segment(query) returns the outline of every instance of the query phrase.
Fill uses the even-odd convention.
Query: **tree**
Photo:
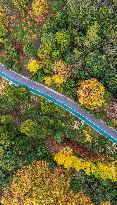
[[[61,52],[66,51],[70,46],[71,41],[71,37],[69,31],[66,31],[65,29],[61,29],[63,30],[56,32],[55,37],[57,44]]]
[[[36,121],[30,120],[32,119],[28,119],[26,120],[22,123],[20,129],[22,134],[23,133],[25,134],[29,137],[34,137],[32,138],[38,137],[39,126]]]
[[[9,185],[4,189],[1,202],[6,205],[8,205],[11,201],[12,199],[12,205],[18,205],[20,200],[23,204],[30,204],[30,203],[39,205],[40,204],[44,205],[61,204],[76,204],[83,205],[85,200],[87,205],[91,205],[92,204],[88,196],[85,196],[83,193],[73,194],[73,192],[69,190],[69,173],[60,167],[55,167],[52,173],[48,167],[49,163],[44,161],[34,161],[31,165],[24,167],[21,169],[17,171],[17,172],[14,176],[11,184]]]
[[[33,59],[29,61],[27,65],[28,70],[31,72],[36,73],[40,68],[41,70],[41,66],[37,60]]]
[[[90,26],[88,30],[87,31],[86,39],[85,39],[84,43],[87,47],[96,46],[98,43],[99,45],[99,43],[101,39],[98,33],[99,33],[100,26],[99,25],[96,21],[94,24],[95,25]]]
[[[69,77],[70,79],[70,77],[72,73],[70,66],[65,63],[64,61],[60,60],[58,61],[56,61],[53,65],[53,70],[55,73],[56,74],[57,74],[65,80],[67,80]]]
[[[8,10],[1,2],[0,4],[0,44],[4,44],[5,42],[5,37],[8,31],[7,32],[6,25],[8,18],[7,13],[8,15]]]
[[[46,0],[33,0],[31,10],[30,9],[29,13],[33,19],[37,21],[37,22],[41,24],[46,20],[48,12],[48,5]]]
[[[2,115],[1,118],[1,123],[5,124],[9,124],[13,122],[13,116],[11,115]]]
[[[86,58],[86,67],[88,70],[88,71],[90,74],[91,75],[94,77],[98,77],[99,79],[103,76],[105,75],[105,70],[108,69],[108,65],[107,60],[105,55],[100,55],[102,54],[98,51],[100,50],[94,50],[93,52],[89,52]]]

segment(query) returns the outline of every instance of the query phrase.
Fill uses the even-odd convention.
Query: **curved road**
[[[98,132],[103,135],[107,138],[113,142],[117,144],[117,131],[110,127],[105,124],[104,122],[93,117],[93,115],[80,108],[80,106],[72,100],[65,96],[43,85],[29,79],[19,74],[14,71],[6,69],[1,63],[0,65],[0,76],[1,76],[7,80],[12,82],[12,83],[16,85],[25,87],[26,88],[30,91],[40,96],[43,96],[49,100],[53,102],[61,107],[65,109],[74,115],[78,118],[79,118],[84,122],[90,126]]]

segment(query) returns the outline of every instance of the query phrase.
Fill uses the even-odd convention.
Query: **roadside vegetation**
[[[11,84],[0,77],[0,205],[82,205],[117,205],[117,145],[98,133],[90,127],[60,107],[42,97],[34,95],[24,88]],[[15,71],[35,81],[43,84],[61,93],[79,103],[81,107],[116,130],[117,130],[117,90],[116,57],[116,26],[115,1],[69,0],[5,0],[0,3],[0,62],[7,68]]]

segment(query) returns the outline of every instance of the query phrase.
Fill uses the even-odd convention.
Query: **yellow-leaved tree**
[[[29,61],[27,65],[28,70],[31,72],[35,73],[40,69],[42,68],[41,63],[34,59],[33,59]]]

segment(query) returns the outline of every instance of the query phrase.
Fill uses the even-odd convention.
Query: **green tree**
[[[108,68],[108,63],[106,59],[106,56],[100,54],[99,50],[94,50],[94,51],[89,53],[86,58],[86,66],[88,69],[88,73],[89,71],[90,75],[100,78],[104,75],[106,68]]]
[[[84,41],[84,45],[88,46],[86,47],[96,46],[98,43],[99,45],[99,43],[101,39],[99,35],[100,26],[99,25],[96,21],[93,25],[91,25],[87,31],[87,33],[86,37]]]
[[[38,137],[39,126],[36,121],[29,119],[26,120],[22,123],[20,129],[22,134],[23,133],[25,134],[29,137],[34,137],[32,138]]]
[[[11,115],[2,115],[1,118],[1,123],[5,124],[9,124],[13,122],[13,116]]]

